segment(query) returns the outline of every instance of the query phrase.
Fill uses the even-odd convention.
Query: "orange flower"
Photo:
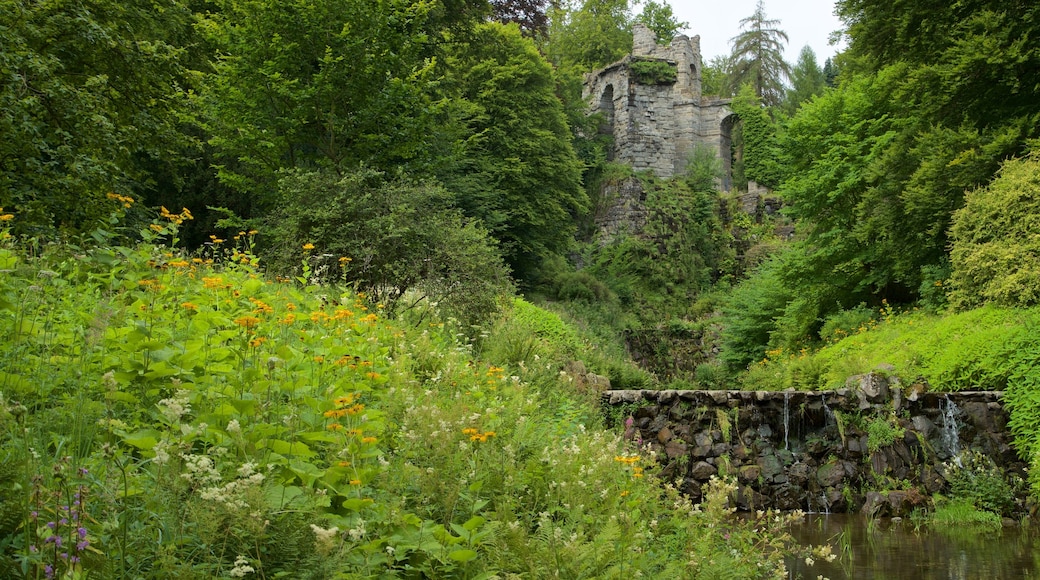
[[[327,426],[328,431],[329,430],[335,431],[339,431],[343,429],[342,425],[338,423],[332,423]]]
[[[243,327],[249,329],[253,328],[259,324],[260,319],[252,316],[244,316],[234,320],[235,324]]]
[[[198,307],[194,304],[190,302],[186,302],[181,305],[181,306],[186,309],[188,310],[197,311]]]
[[[208,289],[222,289],[228,287],[223,279],[219,277],[203,277],[204,287]]]
[[[377,439],[376,437],[369,436],[367,437],[363,437],[361,440],[362,443],[366,444],[370,443],[374,443],[378,440]]]
[[[258,347],[264,343],[268,339],[265,337],[257,337],[250,341],[249,340],[249,345],[254,348]]]

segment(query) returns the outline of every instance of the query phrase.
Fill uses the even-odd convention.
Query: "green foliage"
[[[582,0],[573,4],[555,3],[548,12],[550,20],[549,35],[545,51],[554,65],[566,68],[576,67],[585,72],[597,69],[619,60],[631,51],[632,43],[630,0]]]
[[[1004,401],[1010,415],[1009,428],[1013,436],[1015,445],[1021,456],[1029,462],[1029,484],[1034,497],[1040,497],[1040,346],[1034,338],[1040,326],[1035,317],[1026,322],[1024,331],[1020,336],[1020,340],[1007,353],[1010,369],[1005,392]]]
[[[340,177],[320,172],[288,174],[279,181],[279,208],[269,217],[271,271],[296,276],[302,259],[305,273],[316,279],[341,280],[364,292],[391,311],[405,302],[413,306],[425,301],[442,307],[467,324],[477,323],[495,311],[497,297],[509,289],[506,271],[492,242],[481,228],[451,207],[451,195],[442,188],[432,185],[389,180],[373,170],[363,170]],[[304,244],[312,244],[313,253],[304,249]]]
[[[784,284],[779,275],[779,269],[782,263],[778,257],[764,263],[747,279],[734,288],[723,310],[722,350],[720,357],[732,370],[741,371],[753,363],[763,360],[772,335],[776,329],[776,322],[784,313],[787,305],[795,298],[790,289]]]
[[[204,99],[210,132],[222,162],[220,176],[225,183],[256,196],[270,210],[272,186],[281,168],[348,170],[362,163],[382,170],[403,165],[421,171],[434,162],[430,154],[442,151],[449,129],[442,117],[456,105],[442,99],[433,85],[439,81],[432,52],[451,32],[444,18],[465,20],[479,3],[469,0],[455,3],[457,12],[444,12],[443,2],[356,2],[345,0],[270,2],[263,0],[228,0],[219,11],[207,13],[199,27],[224,54],[208,79]]]
[[[646,193],[645,202],[647,217],[641,231],[619,234],[604,245],[590,247],[587,271],[601,280],[617,295],[621,302],[641,319],[656,322],[673,315],[680,315],[700,293],[707,291],[715,280],[732,267],[733,258],[728,236],[718,216],[718,193],[711,189],[693,189],[691,185],[700,188],[710,181],[709,175],[717,166],[695,156],[689,166],[690,176],[662,182],[645,175],[641,184]]]
[[[980,509],[969,499],[952,499],[937,504],[935,511],[929,516],[928,525],[938,531],[953,534],[967,532],[999,532],[1002,526],[1002,522],[999,514],[993,512]]]
[[[951,283],[950,302],[956,308],[970,308],[984,303],[1026,307],[1040,304],[1040,242],[1035,235],[1040,229],[1040,155],[1033,153],[1027,157],[1005,162],[993,183],[967,194],[964,207],[955,213],[951,230]]]
[[[478,28],[469,44],[457,48],[450,63],[462,96],[469,105],[464,119],[468,137],[459,145],[461,160],[443,178],[447,187],[457,194],[459,206],[468,216],[477,218],[499,243],[506,261],[521,280],[531,281],[543,259],[565,252],[573,240],[575,218],[588,210],[588,200],[581,186],[582,165],[570,143],[570,135],[562,103],[556,95],[552,69],[529,39],[523,38],[516,29],[488,23]]]
[[[642,0],[643,8],[636,20],[646,25],[655,32],[656,40],[659,44],[666,44],[670,42],[678,31],[688,27],[689,23],[676,20],[672,7],[667,1],[659,2],[652,0]]]
[[[729,517],[730,485],[714,481],[700,510],[657,483],[617,435],[601,429],[598,408],[559,379],[558,368],[531,363],[507,369],[485,362],[468,344],[456,342],[456,327],[432,318],[420,325],[382,318],[377,306],[344,287],[266,280],[245,244],[197,258],[162,244],[176,238],[178,224],[165,219],[140,233],[149,241],[134,247],[47,248],[27,253],[3,235],[0,262],[7,272],[0,280],[0,439],[1,566],[15,556],[30,576],[44,576],[47,565],[91,577],[329,577],[333,576],[463,578],[515,575],[591,578],[641,576],[707,578],[715,573],[702,557],[723,560],[743,578],[766,577],[781,569],[789,540],[776,514],[765,514],[752,525]],[[539,331],[550,354],[574,339],[557,317],[517,301],[517,325]],[[57,559],[51,535],[60,535],[79,562]],[[24,486],[10,511],[12,481]],[[83,532],[57,517],[68,512]],[[9,535],[11,512],[20,533]]]
[[[744,86],[731,104],[732,111],[740,118],[740,154],[743,164],[744,177],[748,180],[753,180],[766,187],[773,188],[779,183],[781,175],[776,147],[776,125],[762,105],[763,101],[753,93],[749,87]]]
[[[979,509],[1001,516],[1010,516],[1015,507],[1015,490],[1005,477],[1003,471],[993,463],[991,459],[976,451],[961,454],[960,464],[948,464],[944,477],[950,484],[950,495],[953,500],[966,500]]]
[[[888,417],[879,416],[873,418],[867,422],[868,448],[871,453],[876,452],[883,448],[891,445],[897,440],[902,438],[905,434],[905,429],[898,427],[895,415]]]
[[[732,50],[730,57],[731,66],[728,82],[731,92],[736,93],[739,87],[750,86],[755,96],[768,106],[776,106],[782,102],[785,91],[784,81],[791,75],[790,65],[783,58],[784,45],[789,41],[786,32],[778,28],[780,21],[766,18],[763,1],[759,0],[754,13],[740,21],[741,32],[731,40]]]
[[[799,54],[798,60],[791,70],[791,89],[786,92],[784,102],[784,110],[790,114],[794,113],[801,104],[822,93],[828,85],[826,75],[817,62],[815,53],[810,46],[806,45]]]
[[[647,85],[658,85],[671,84],[675,82],[677,78],[677,70],[675,65],[667,61],[659,60],[638,59],[634,60],[629,63],[629,68],[636,83]]]
[[[971,390],[1003,390],[1009,386],[1010,377],[1024,371],[1016,359],[1016,352],[1028,351],[1029,329],[1036,325],[1040,314],[1037,310],[1015,310],[987,307],[954,315],[943,316],[916,311],[897,314],[888,307],[845,337],[824,346],[815,352],[807,354],[822,375],[821,382],[829,388],[839,388],[849,376],[865,373],[882,365],[891,365],[905,384],[920,381],[942,391]],[[768,365],[770,373],[782,377],[788,373],[788,366],[803,356],[777,348]]]
[[[188,70],[193,18],[186,4],[176,0],[100,2],[85,4],[45,3],[4,0],[0,4],[4,22],[0,29],[0,131],[0,206],[20,215],[13,228],[17,233],[53,237],[57,229],[73,232],[89,231],[110,212],[106,193],[130,195],[141,190],[147,178],[146,161],[177,156],[191,137],[181,132],[180,117],[188,112],[184,96],[194,83]]]

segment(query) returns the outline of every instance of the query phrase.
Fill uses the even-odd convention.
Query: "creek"
[[[923,528],[917,532],[908,519],[897,521],[886,518],[871,520],[859,514],[810,514],[790,530],[799,543],[805,545],[830,544],[840,556],[831,564],[817,560],[809,567],[804,560],[791,560],[787,562],[790,578],[816,578],[820,575],[831,580],[847,579],[866,580],[1007,580],[1040,579],[1040,552],[1036,552],[1035,529],[1018,526],[1005,527],[1002,531],[989,534],[978,534],[956,530],[937,531]]]

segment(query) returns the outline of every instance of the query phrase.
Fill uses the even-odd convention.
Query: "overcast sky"
[[[790,41],[785,51],[785,59],[793,65],[804,45],[812,46],[821,67],[825,59],[834,55],[839,48],[828,44],[829,33],[841,29],[841,23],[834,14],[834,0],[764,0],[766,18],[780,20],[779,28],[787,33]],[[740,20],[754,13],[757,0],[669,0],[677,19],[689,23],[689,28],[683,32],[689,36],[700,35],[702,56],[705,63],[709,62],[713,57],[729,53],[731,49],[730,40],[740,32]]]

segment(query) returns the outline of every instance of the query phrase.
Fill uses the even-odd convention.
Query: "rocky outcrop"
[[[744,510],[771,508],[817,511],[863,511],[876,516],[902,516],[928,501],[932,494],[948,490],[950,466],[960,452],[971,450],[984,454],[1006,472],[1024,476],[1025,465],[1011,447],[1000,392],[964,392],[947,394],[915,391],[910,395],[880,372],[851,379],[847,388],[820,392],[712,391],[609,391],[603,394],[608,416],[619,422],[632,418],[626,435],[658,458],[660,477],[674,481],[686,494],[699,501],[703,484],[715,474],[735,477],[739,486],[735,503]]]

